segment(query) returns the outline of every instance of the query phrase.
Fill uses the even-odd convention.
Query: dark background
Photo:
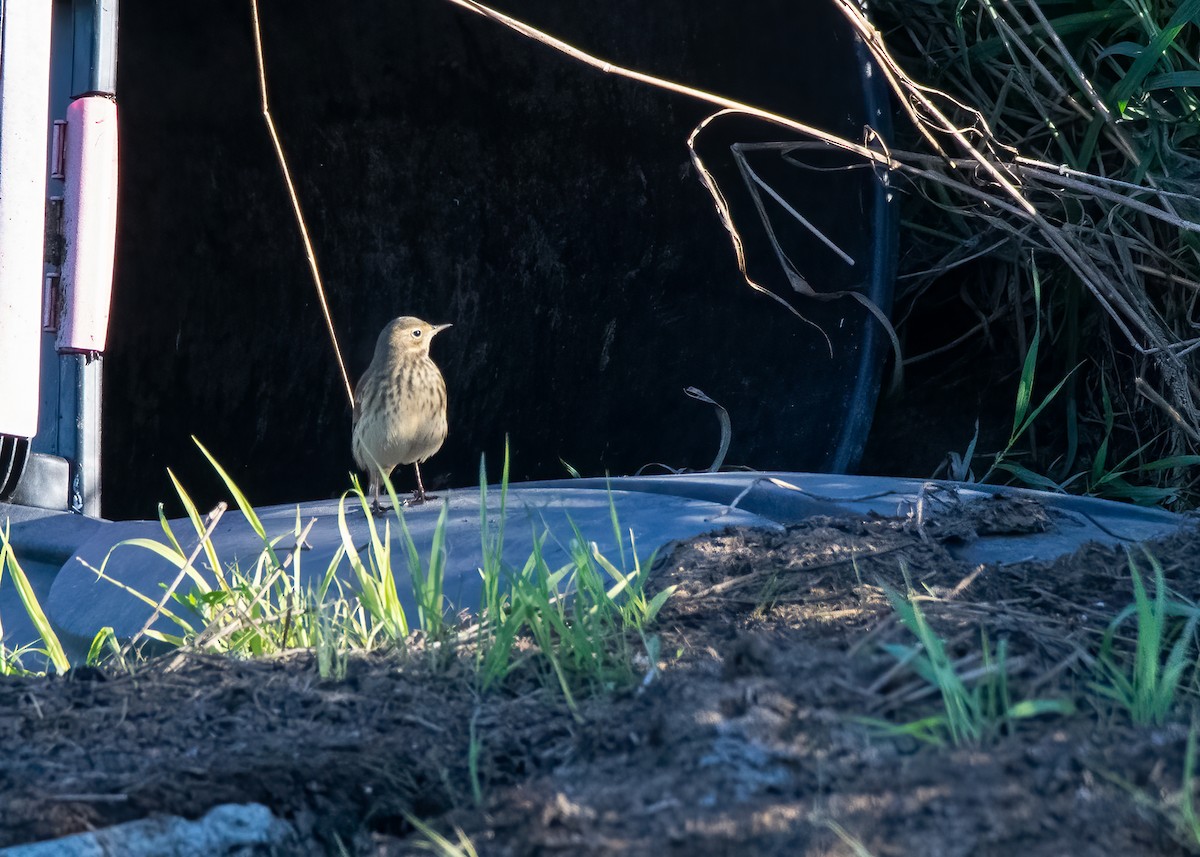
[[[261,12],[272,111],[291,163],[352,381],[365,369],[381,326],[402,313],[454,324],[432,347],[449,385],[451,431],[445,447],[422,469],[428,486],[473,484],[485,451],[495,478],[506,434],[511,440],[514,479],[564,477],[563,459],[585,475],[630,472],[649,462],[703,469],[715,455],[719,434],[711,408],[682,395],[694,384],[728,408],[734,431],[726,465],[819,470],[852,468],[860,455],[884,349],[876,323],[854,301],[792,301],[834,338],[832,358],[821,334],[742,282],[727,235],[688,158],[686,136],[712,109],[701,103],[602,73],[440,0],[341,3],[265,0]],[[117,518],[153,516],[156,502],[173,498],[169,466],[202,504],[224,493],[189,437],[199,437],[257,504],[333,496],[348,486],[350,412],[260,107],[248,0],[179,4],[124,0],[117,85],[122,125],[122,186],[110,351],[105,361],[104,515]],[[508,0],[501,8],[609,60],[729,95],[859,140],[867,120],[856,48],[838,13],[821,0],[742,4],[636,0],[574,5],[556,0]],[[871,275],[871,208],[876,186],[870,171],[799,171],[765,155],[754,161],[804,214],[860,262],[852,269],[782,215],[775,221],[798,267],[820,292],[862,285]],[[788,293],[727,154],[729,141],[796,139],[761,122],[719,119],[701,149],[734,207],[757,279],[780,294]],[[412,486],[410,467],[396,471],[398,491]]]

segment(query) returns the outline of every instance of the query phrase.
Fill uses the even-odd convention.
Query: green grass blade
[[[608,503],[609,515],[614,537],[614,542],[616,545],[620,556],[621,568],[624,569],[628,568],[621,528],[611,486],[611,480],[606,476],[606,488]]]
[[[168,475],[182,504],[197,536],[203,538],[207,527],[198,509],[182,485],[169,468]],[[218,580],[218,584],[223,588],[227,588],[222,569],[215,550],[215,546],[211,539],[204,539],[204,548],[206,557]],[[176,541],[164,517],[161,525],[168,534],[174,546],[183,558],[188,555]],[[162,513],[160,505],[160,516]]]
[[[1023,434],[1031,401],[1041,337],[1040,323],[1041,297],[1041,287],[1038,269],[1035,264],[1032,268],[1032,279],[1034,294],[1034,331],[1028,347],[1019,380],[1011,439],[1010,444]]]
[[[200,441],[193,436],[193,441],[216,471],[233,497],[244,517],[261,539],[267,541],[266,532],[252,505],[228,473]]]
[[[58,637],[41,606],[25,573],[18,562],[11,544],[8,525],[0,533],[0,568],[6,571],[16,587],[20,599],[27,614],[41,638],[45,653],[59,674],[66,673],[71,665]]]
[[[1136,58],[1124,76],[1113,91],[1112,100],[1123,112],[1123,107],[1140,88],[1174,42],[1187,23],[1196,23],[1200,16],[1200,0],[1183,0],[1167,23]]]

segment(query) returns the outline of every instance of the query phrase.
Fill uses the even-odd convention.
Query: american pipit
[[[381,513],[380,492],[384,474],[389,474],[399,464],[413,464],[416,470],[417,488],[411,503],[418,504],[427,500],[418,466],[439,450],[447,436],[447,397],[443,376],[428,354],[432,338],[451,324],[432,325],[417,318],[405,316],[392,320],[379,335],[372,360],[355,389],[353,413],[352,451],[356,463],[369,474],[373,513]]]

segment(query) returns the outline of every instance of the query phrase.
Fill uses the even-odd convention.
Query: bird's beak
[[[443,324],[434,326],[431,332],[431,335],[435,335],[440,332],[444,330],[453,326],[451,323],[447,323]]]

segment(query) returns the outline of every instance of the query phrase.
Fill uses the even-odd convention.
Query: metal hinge
[[[49,198],[46,208],[44,239],[44,263],[60,268],[63,263],[65,247],[65,239],[63,233],[63,196],[54,196]]]
[[[45,273],[44,280],[42,306],[42,331],[47,332],[57,332],[61,313],[61,304],[62,298],[60,284],[60,274],[56,272]]]
[[[67,123],[65,119],[58,119],[53,121],[50,155],[50,178],[61,180],[65,178],[65,150],[67,130]]]
[[[60,269],[64,259],[65,243],[63,232],[63,196],[53,196],[48,199],[45,216],[43,255],[45,264]],[[56,271],[49,271],[44,276],[42,302],[42,331],[47,332],[57,332],[61,311],[61,301],[60,274]],[[50,145],[50,179],[61,180],[65,179],[65,151],[67,131],[67,120],[59,119],[53,121]]]

